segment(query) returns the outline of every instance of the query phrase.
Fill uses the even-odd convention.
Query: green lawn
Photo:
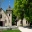
[[[5,31],[1,31],[4,32],[20,32],[20,30],[3,30]]]

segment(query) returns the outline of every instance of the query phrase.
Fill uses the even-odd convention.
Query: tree
[[[12,10],[12,24],[15,24],[15,21],[16,17],[13,12]]]
[[[24,7],[24,5],[23,5],[21,0],[15,0],[14,9],[14,13],[16,17],[20,18],[24,17],[23,16],[23,12],[22,10]],[[23,17],[21,17],[21,16],[22,16]]]
[[[14,9],[14,13],[16,17],[17,15],[17,17],[22,19],[25,18],[27,18],[25,19],[31,22],[32,22],[32,0],[15,0]]]
[[[27,2],[27,6],[25,3],[25,9],[24,7],[25,11],[25,18],[30,22],[32,22],[32,1],[30,0],[28,0]]]

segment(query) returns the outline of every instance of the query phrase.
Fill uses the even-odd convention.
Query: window
[[[10,17],[10,14],[9,15]]]
[[[0,18],[2,18],[2,14],[0,14]]]
[[[27,25],[27,20],[26,23]]]

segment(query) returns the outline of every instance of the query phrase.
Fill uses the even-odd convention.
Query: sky
[[[11,8],[15,7],[14,6],[14,0],[4,0],[2,3],[2,9],[5,10],[8,8],[8,7],[10,3]],[[10,1],[11,2],[9,2],[9,1]]]

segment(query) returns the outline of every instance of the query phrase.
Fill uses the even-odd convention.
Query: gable
[[[0,12],[2,15],[2,20],[6,21],[5,20],[5,19],[9,19],[8,18],[4,11],[3,10]]]

